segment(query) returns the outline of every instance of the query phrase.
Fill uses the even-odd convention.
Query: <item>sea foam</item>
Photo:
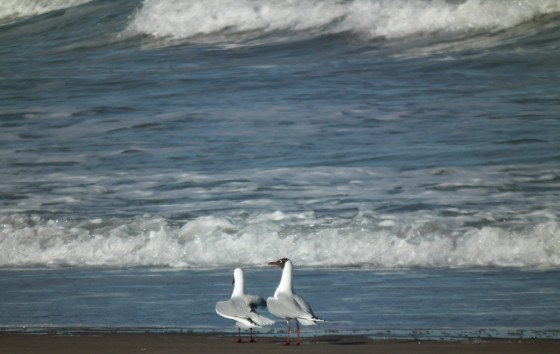
[[[51,0],[47,1],[41,0],[4,0],[0,2],[0,19],[11,19],[38,15],[57,10],[80,5],[92,1],[90,0]]]
[[[455,1],[436,0],[432,1],[418,0],[405,0],[385,1],[377,0],[327,1],[321,0],[299,1],[292,0],[279,2],[271,0],[183,1],[161,0],[163,1],[145,1],[142,8],[137,12],[128,27],[127,32],[133,34],[146,34],[154,37],[205,42],[234,42],[245,41],[265,36],[284,38],[293,38],[298,36],[321,35],[337,33],[353,33],[368,39],[381,37],[394,38],[440,32],[449,33],[480,31],[497,31],[513,27],[541,16],[560,11],[560,2],[553,0],[515,1],[481,1],[477,0]]]
[[[319,218],[312,213],[290,214],[275,212],[241,217],[235,219],[211,216],[196,218],[182,225],[173,224],[161,218],[145,216],[132,219],[96,219],[81,221],[46,220],[37,216],[27,217],[16,215],[2,217],[0,232],[0,266],[9,267],[48,266],[88,266],[121,267],[139,266],[205,268],[240,266],[263,266],[271,259],[288,256],[305,266],[398,268],[403,267],[560,267],[560,224],[553,220],[532,226],[509,228],[495,226],[455,228],[438,221],[410,221],[390,220],[364,214],[348,219]]]

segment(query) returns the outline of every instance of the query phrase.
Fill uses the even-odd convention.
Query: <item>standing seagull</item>
[[[296,345],[300,345],[300,333],[299,322],[303,325],[315,325],[319,322],[324,322],[324,320],[317,318],[314,314],[310,306],[302,297],[295,293],[293,289],[292,274],[293,264],[288,258],[283,258],[273,262],[269,262],[269,265],[276,265],[283,269],[282,275],[280,283],[273,296],[267,299],[267,306],[270,313],[287,321],[287,340],[286,345],[290,345],[290,321],[295,320],[297,327],[297,341]]]
[[[237,267],[234,271],[234,278],[233,282],[234,286],[233,292],[230,300],[226,301],[217,302],[215,309],[220,316],[236,321],[236,326],[238,329],[238,343],[242,342],[240,333],[242,328],[250,330],[250,342],[254,342],[253,335],[253,328],[274,324],[274,321],[258,314],[255,310],[259,307],[266,307],[266,303],[262,297],[245,294],[243,270]]]

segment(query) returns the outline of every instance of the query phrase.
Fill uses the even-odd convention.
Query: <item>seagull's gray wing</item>
[[[218,302],[215,309],[218,314],[222,316],[239,322],[247,326],[252,327],[259,327],[261,326],[252,319],[252,312],[243,299],[239,298],[232,298],[231,300],[227,301]]]
[[[277,316],[282,318],[295,319],[303,316],[308,317],[305,311],[303,311],[297,302],[292,294],[282,293],[278,293],[276,298],[272,297],[268,299],[267,303],[269,312]]]
[[[300,308],[301,310],[309,314],[313,317],[315,317],[315,316],[310,306],[306,301],[306,300],[297,294],[294,293],[294,299],[297,304]]]
[[[315,316],[309,304],[300,296],[296,294],[284,293],[278,293],[276,298],[270,297],[267,302],[269,312],[281,318],[298,320],[302,325],[313,325],[317,322],[321,322],[324,321]]]
[[[307,316],[298,317],[298,321],[302,324],[307,326],[308,325],[314,325],[318,323],[316,322],[324,322],[324,320],[320,319],[314,314],[312,309],[305,299],[298,295],[299,294],[294,294],[294,298],[299,307],[306,313],[307,313]]]

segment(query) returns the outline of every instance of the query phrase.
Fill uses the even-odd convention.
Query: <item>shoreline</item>
[[[284,346],[285,337],[280,335],[270,336],[256,336],[256,343],[247,343],[247,336],[243,336],[244,343],[235,343],[236,337],[233,333],[196,334],[192,333],[113,333],[77,332],[73,334],[42,334],[8,333],[0,333],[0,354],[33,354],[37,353],[50,354],[92,353],[103,354],[142,353],[169,354],[190,352],[203,353],[226,353],[231,354],[262,353],[264,349],[268,353],[285,353],[294,349],[299,353],[343,353],[350,350],[354,353],[431,353],[435,354],[452,352],[460,354],[475,353],[506,353],[510,354],[523,353],[551,353],[560,352],[560,339],[467,339],[463,341],[455,340],[405,340],[387,339],[381,340],[359,335],[324,335],[312,337],[302,337],[301,346]]]

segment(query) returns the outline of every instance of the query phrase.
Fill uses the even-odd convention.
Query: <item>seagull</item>
[[[236,268],[234,271],[234,278],[233,282],[234,288],[230,300],[217,302],[215,307],[216,313],[223,317],[234,320],[238,329],[238,343],[242,342],[240,333],[242,328],[250,330],[250,342],[256,342],[253,338],[253,328],[259,328],[266,325],[274,324],[274,321],[266,317],[260,315],[255,311],[259,307],[266,307],[265,301],[262,297],[245,294],[244,279],[242,268]]]
[[[290,321],[295,320],[297,327],[297,341],[296,345],[300,345],[300,331],[299,324],[306,325],[315,325],[319,322],[325,321],[315,316],[309,304],[300,296],[293,291],[292,274],[293,265],[291,261],[285,257],[276,261],[267,263],[270,265],[276,265],[283,269],[281,280],[273,296],[267,299],[267,306],[270,313],[282,319],[286,320],[288,328],[287,331],[287,340],[286,345],[290,345]]]

